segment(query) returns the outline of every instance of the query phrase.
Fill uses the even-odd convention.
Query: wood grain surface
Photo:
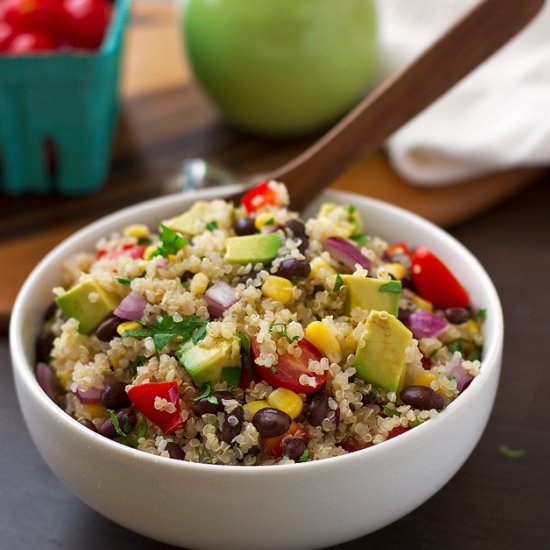
[[[39,259],[64,238],[90,221],[124,206],[168,192],[166,178],[177,170],[183,158],[203,157],[223,165],[240,174],[263,172],[283,164],[313,142],[317,136],[281,141],[256,138],[240,134],[226,125],[190,79],[189,69],[184,59],[177,21],[172,6],[138,3],[134,9],[128,35],[122,86],[124,100],[114,150],[110,177],[102,191],[91,196],[70,198],[54,195],[43,197],[0,198],[0,257],[11,259],[5,266],[0,287],[0,329],[7,326],[12,305],[20,285]],[[335,181],[335,187],[376,197],[413,210],[444,226],[450,226],[480,212],[540,178],[544,170],[520,169],[477,179],[452,187],[422,188],[410,186],[392,170],[384,156],[379,154],[362,158]]]

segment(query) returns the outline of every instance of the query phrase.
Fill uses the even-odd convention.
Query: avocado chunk
[[[163,222],[170,230],[192,236],[202,234],[206,229],[207,224],[215,222],[219,228],[228,229],[231,223],[232,215],[232,207],[222,201],[207,202],[203,201],[197,201],[189,210],[178,216]]]
[[[230,263],[236,264],[261,263],[266,263],[274,259],[281,244],[281,238],[279,232],[263,233],[245,236],[227,238],[226,243],[226,254],[225,259]]]
[[[229,341],[220,339],[213,345],[205,346],[188,342],[179,347],[176,353],[177,357],[191,377],[196,386],[201,387],[207,383],[213,384],[226,379],[230,385],[237,385],[240,378],[241,361],[240,350],[240,343],[239,339],[235,338]]]
[[[121,301],[119,296],[115,294],[107,292],[95,279],[91,278],[80,283],[72,288],[64,294],[57,297],[56,300],[57,305],[68,318],[76,318],[79,322],[79,332],[86,335],[92,333],[102,321],[106,319],[116,308]]]
[[[346,313],[350,314],[353,309],[357,307],[367,310],[385,311],[397,317],[400,297],[401,295],[401,281],[387,281],[351,275],[341,275],[343,281],[348,290],[348,294],[346,304]]]
[[[360,338],[355,359],[355,366],[358,376],[365,381],[386,390],[395,392],[400,391],[405,381],[406,369],[406,350],[412,341],[412,333],[395,317],[384,311],[371,311],[367,320],[365,331]]]

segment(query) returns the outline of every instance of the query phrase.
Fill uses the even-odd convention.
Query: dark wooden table
[[[550,548],[550,368],[548,347],[550,340],[550,248],[548,242],[550,235],[550,177],[525,191],[514,199],[468,222],[454,228],[453,233],[477,255],[492,276],[503,302],[506,321],[506,332],[503,373],[496,404],[487,429],[474,453],[455,477],[435,496],[408,516],[378,532],[340,547],[344,548],[448,550],[522,549],[545,550]],[[76,498],[56,479],[38,454],[26,430],[15,398],[6,336],[0,338],[0,508],[0,548],[8,550],[46,549],[85,550],[154,549],[169,548],[132,533],[99,516]],[[500,444],[527,451],[523,458],[507,458],[499,452]]]

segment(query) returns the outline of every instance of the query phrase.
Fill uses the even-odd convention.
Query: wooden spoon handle
[[[484,0],[461,19],[424,53],[412,63],[379,86],[328,132],[307,150],[269,175],[273,179],[282,181],[289,185],[293,208],[301,209],[349,165],[359,151],[369,153],[380,147],[389,136],[438,98],[495,52],[521,30],[542,8],[545,0]]]

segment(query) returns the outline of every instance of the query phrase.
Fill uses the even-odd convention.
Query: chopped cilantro
[[[334,289],[333,289],[335,292],[340,290],[344,285],[344,282],[340,274],[337,274],[334,286]]]
[[[218,222],[215,220],[211,221],[206,224],[206,229],[211,232],[218,228]]]
[[[137,438],[140,439],[140,438],[145,437],[148,428],[147,421],[146,417],[142,414],[139,429],[137,434]]]
[[[128,418],[128,414],[126,412],[122,417],[122,426],[121,428],[119,420],[115,411],[108,409],[108,413],[111,419],[115,431],[120,438],[122,443],[128,446],[135,447],[137,446],[137,440],[128,436],[133,431],[133,427],[130,423]]]
[[[270,217],[265,223],[264,225],[273,225],[275,224],[275,220],[274,217]]]
[[[481,320],[485,320],[487,315],[487,309],[485,308],[480,308],[482,309],[478,309],[476,313],[476,317]]]
[[[217,405],[219,402],[218,398],[214,395],[211,394],[206,398],[208,402],[212,404]]]
[[[303,462],[307,461],[309,457],[309,453],[308,449],[305,449],[303,453],[297,460],[297,462]]]
[[[254,367],[251,350],[251,340],[244,332],[238,331],[238,335],[241,343],[241,353],[243,360],[244,366],[248,372],[251,377],[255,377]]]
[[[368,241],[368,237],[364,234],[356,234],[358,235],[353,235],[349,238],[360,246],[362,246],[366,245]]]
[[[204,325],[198,328],[193,332],[192,339],[193,344],[196,344],[205,338],[207,333],[206,325]]]
[[[237,366],[230,367],[226,367],[222,369],[222,380],[226,381],[229,389],[233,389],[237,387],[239,383],[241,375],[241,367]]]
[[[417,419],[415,419],[409,422],[410,426],[414,428],[421,424],[421,422]]]
[[[270,323],[269,332],[274,334],[274,336],[279,337],[285,337],[290,345],[291,344],[299,340],[299,336],[295,336],[291,338],[288,334],[287,329],[287,323],[280,322]]]
[[[146,246],[150,245],[152,241],[147,237],[140,237],[138,240],[138,245],[145,246]]]
[[[505,445],[500,445],[499,447],[499,451],[500,453],[508,458],[520,458],[525,456],[526,455],[526,451],[522,449],[512,449]]]
[[[379,287],[379,292],[384,292],[397,294],[401,293],[402,288],[401,281],[393,281],[393,280],[384,284]]]
[[[372,391],[369,394],[369,398],[370,402],[376,402],[377,398],[377,396],[376,392]]]
[[[468,361],[472,361],[479,360],[480,358],[480,350],[477,348],[476,348],[468,355],[467,359]]]
[[[175,337],[180,338],[184,343],[193,337],[196,330],[206,326],[208,321],[198,316],[194,315],[185,317],[180,321],[175,321],[173,317],[167,316],[158,317],[155,321],[142,329],[125,331],[122,336],[147,337],[152,336],[157,350],[161,350],[166,345]]]
[[[129,286],[131,283],[130,279],[124,278],[116,278],[117,282],[124,285]]]
[[[352,216],[356,213],[356,209],[357,210],[355,206],[350,204],[349,206],[348,204],[347,210],[349,215]]]
[[[277,367],[278,366],[274,365],[270,367],[270,371],[274,374],[278,373],[277,372]]]
[[[458,338],[454,340],[449,344],[449,350],[451,353],[455,353],[457,351],[464,355],[464,349],[463,344],[468,342],[469,341],[463,338]]]
[[[212,389],[210,383],[206,383],[204,387],[204,389],[202,393],[196,397],[192,398],[193,401],[199,401],[200,399],[207,398],[211,395],[212,391]]]
[[[385,415],[389,417],[392,417],[399,414],[396,410],[386,406],[383,406],[382,408]]]
[[[171,254],[175,254],[182,248],[188,244],[188,240],[171,230],[163,224],[160,225],[161,230],[160,237],[162,244],[153,253],[151,257],[159,256],[167,257]]]
[[[300,278],[298,276],[294,275],[293,274],[290,278],[291,282],[295,285],[296,285],[300,282]]]

